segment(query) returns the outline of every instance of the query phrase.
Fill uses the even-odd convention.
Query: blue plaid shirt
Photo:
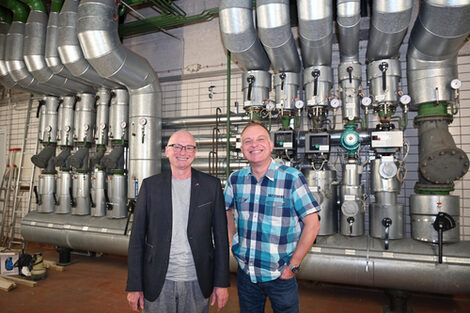
[[[309,214],[320,211],[320,207],[311,194],[304,176],[296,169],[272,161],[265,175],[258,181],[251,171],[251,166],[230,174],[224,193],[226,209],[235,208],[234,214],[238,232],[233,236],[232,250],[238,261],[240,268],[249,275],[252,283],[270,281],[276,279],[281,275],[284,268],[294,252],[302,230],[301,218]]]

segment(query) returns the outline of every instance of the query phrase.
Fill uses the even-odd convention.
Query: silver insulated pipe
[[[291,30],[290,23],[289,0],[257,0],[256,5],[259,37],[269,57],[275,72],[292,72],[296,73],[300,72],[300,61],[294,39]]]
[[[408,65],[407,69],[408,81],[408,89],[416,110],[418,104],[439,101],[454,101],[454,91],[449,83],[458,76],[457,61],[458,51],[470,32],[470,2],[466,0],[453,1],[429,0],[421,2],[420,12],[411,33],[407,55]]]
[[[27,68],[36,79],[40,82],[63,90],[67,93],[70,94],[78,92],[90,92],[94,91],[91,87],[82,83],[54,74],[46,64],[45,55],[47,17],[47,13],[37,10],[30,11],[26,25],[24,45],[24,57]]]
[[[119,86],[116,83],[101,77],[87,61],[85,58],[77,36],[77,22],[78,16],[77,12],[79,3],[79,0],[65,0],[65,1],[59,16],[58,52],[62,62],[73,75],[92,84],[108,88],[115,88]],[[95,44],[100,41],[95,41],[94,46]]]
[[[238,61],[240,66],[246,71],[255,70],[268,71],[270,66],[270,62],[258,38],[253,19],[253,2],[250,0],[221,0],[219,6],[220,28],[224,45],[231,53],[234,59]]]
[[[360,16],[360,0],[338,0],[337,5],[337,15],[338,33],[340,53],[340,58],[341,62],[338,68],[338,79],[340,83],[342,91],[342,107],[344,120],[354,121],[360,117],[360,108],[359,93],[361,86],[362,75],[361,66],[358,60],[359,46]]]
[[[41,83],[31,75],[26,66],[23,53],[24,39],[25,27],[25,23],[18,21],[14,21],[10,27],[7,35],[5,49],[5,61],[7,69],[13,80],[20,86],[30,91],[37,93],[57,96],[65,93],[64,91]]]
[[[61,76],[80,81],[91,86],[91,83],[84,80],[79,77],[75,77],[65,66],[60,58],[58,50],[59,24],[59,12],[55,12],[51,10],[49,14],[49,18],[47,26],[46,36],[45,57],[46,63],[53,73]]]
[[[316,65],[317,66],[331,66],[332,58],[333,21],[333,15],[332,0],[313,1],[307,0],[297,0],[297,7],[299,23],[299,33],[301,46],[302,48],[303,64],[305,68]]]
[[[399,49],[406,34],[410,22],[413,5],[413,0],[401,0],[395,1],[378,0],[373,1],[372,14],[366,58],[368,62],[382,59],[399,58]]]
[[[7,22],[0,21],[0,84],[1,84],[7,88],[17,88],[17,84],[13,79],[8,71],[7,66],[6,68],[5,56],[6,36],[10,27],[10,24],[6,23]]]
[[[101,76],[126,86],[130,93],[129,116],[130,135],[129,140],[129,198],[136,198],[141,183],[143,179],[160,172],[161,156],[161,106],[162,100],[160,83],[156,74],[147,60],[132,52],[123,46],[119,39],[116,16],[117,9],[115,0],[82,0],[78,9],[78,36],[86,59]]]

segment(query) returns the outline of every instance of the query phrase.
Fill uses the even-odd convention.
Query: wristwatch
[[[289,261],[287,264],[287,265],[295,275],[297,273],[300,271],[300,266],[296,266],[292,265]]]

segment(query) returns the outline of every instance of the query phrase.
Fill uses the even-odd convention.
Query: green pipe
[[[31,11],[37,11],[46,12],[46,8],[44,4],[41,0],[20,0],[24,3],[29,7]]]
[[[21,22],[26,23],[28,15],[28,13],[26,9],[23,4],[22,5],[19,1],[13,0],[5,0],[0,4],[3,6],[9,9],[13,12],[13,22]]]
[[[398,120],[399,128],[401,130],[405,129],[402,127],[404,127],[402,122],[402,118],[401,117],[397,115],[398,116],[393,116],[392,115],[391,120]]]
[[[226,135],[226,176],[227,180],[230,174],[230,134],[231,136],[230,125],[231,103],[231,52],[227,50],[227,101],[226,116],[227,120]]]
[[[10,13],[9,15],[9,10],[6,9],[2,7],[0,7],[0,22],[4,22],[10,24],[12,19],[11,18]]]
[[[64,0],[53,0],[51,1],[51,5],[50,12],[60,13],[58,12],[60,12],[63,5]]]
[[[126,23],[119,26],[119,32],[121,37],[126,37],[139,34],[159,31],[162,29],[168,29],[175,28],[204,21],[211,20],[218,15],[218,8],[212,8],[204,11],[199,14],[191,16],[178,16],[166,14]]]
[[[418,114],[415,118],[415,120],[420,118],[427,117],[452,117],[452,115],[447,112],[447,110],[449,103],[445,102],[435,103],[437,102],[430,102],[428,103],[424,103],[420,105],[418,110]]]

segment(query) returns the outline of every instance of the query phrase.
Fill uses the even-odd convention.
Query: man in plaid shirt
[[[252,122],[243,129],[241,149],[250,166],[230,175],[224,192],[227,212],[230,245],[239,265],[237,279],[240,308],[241,313],[263,313],[267,295],[270,299],[273,311],[282,313],[299,312],[299,302],[295,274],[299,271],[301,262],[312,246],[320,228],[318,216],[319,206],[311,194],[304,176],[296,169],[276,163],[271,159],[273,144],[267,130],[261,123]]]

